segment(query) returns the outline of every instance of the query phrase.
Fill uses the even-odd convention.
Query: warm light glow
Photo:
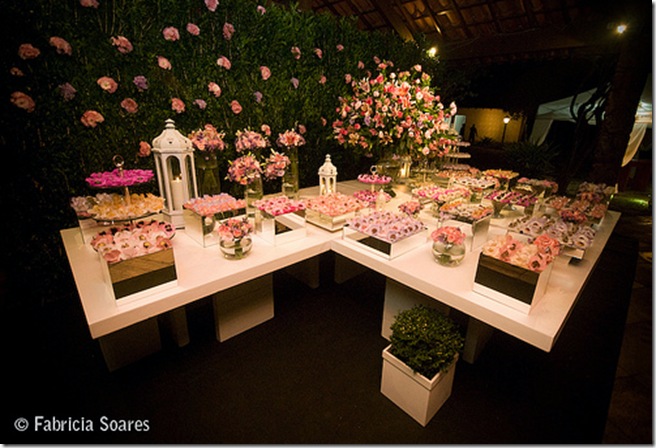
[[[437,55],[438,49],[435,45],[434,47],[431,47],[428,51],[427,49],[427,53],[429,57],[434,57]]]
[[[627,27],[627,25],[623,24],[621,24],[616,27],[616,32],[620,34],[622,34],[626,31]]]
[[[506,117],[503,118],[504,125],[505,124],[507,125],[511,119],[511,118],[506,116]]]

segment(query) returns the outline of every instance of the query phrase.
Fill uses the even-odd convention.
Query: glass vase
[[[221,191],[220,178],[218,165],[218,158],[216,152],[206,152],[195,150],[195,161],[198,184],[198,192],[200,196],[207,195],[212,195],[219,194]]]
[[[282,178],[282,194],[291,199],[298,199],[299,183],[299,176],[298,147],[293,146],[286,149],[285,154],[290,159],[290,166],[285,171],[285,173]]]
[[[460,244],[455,244],[445,243],[438,241],[433,241],[432,251],[435,261],[444,266],[451,267],[459,265],[464,260],[466,252],[466,248],[464,242]]]
[[[254,203],[258,200],[262,199],[264,195],[263,190],[263,185],[261,177],[256,177],[250,184],[246,185],[244,190],[245,196],[247,214],[250,218],[255,216],[255,207]]]
[[[252,240],[250,236],[248,236],[238,239],[231,240],[223,239],[220,240],[220,249],[226,259],[242,259],[249,253],[252,248]]]

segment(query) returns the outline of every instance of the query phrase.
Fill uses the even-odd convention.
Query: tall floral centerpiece
[[[334,138],[341,144],[363,155],[380,159],[385,156],[397,158],[426,161],[444,156],[459,139],[458,133],[450,128],[450,118],[458,111],[454,102],[446,109],[431,87],[431,77],[423,72],[421,65],[415,65],[411,71],[387,72],[394,64],[390,62],[382,62],[378,65],[379,73],[376,77],[365,78],[351,83],[353,94],[340,98],[340,105],[337,110],[338,118],[333,123]]]
[[[269,140],[261,133],[248,128],[236,132],[235,146],[236,152],[244,155],[231,162],[228,174],[229,179],[245,187],[244,192],[247,205],[247,212],[249,216],[254,215],[255,211],[254,202],[262,198],[264,193],[262,181],[263,168],[258,160],[263,149],[269,146]]]
[[[224,140],[225,133],[218,131],[212,124],[206,124],[202,129],[198,129],[190,133],[188,137],[191,141],[194,149],[196,169],[200,195],[212,195],[219,194],[221,191],[219,170],[218,153],[224,151],[226,147]]]
[[[289,198],[298,199],[299,183],[299,176],[298,147],[305,144],[305,138],[299,133],[292,129],[278,135],[276,142],[279,147],[284,148],[284,153],[288,158],[290,162],[289,166],[282,177],[282,193]]]

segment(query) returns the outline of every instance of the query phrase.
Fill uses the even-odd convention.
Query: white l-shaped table
[[[386,259],[363,248],[356,242],[342,239],[342,231],[333,232],[308,224],[306,238],[276,246],[255,236],[253,249],[247,257],[240,261],[224,260],[217,246],[204,248],[181,230],[174,236],[173,245],[178,280],[175,286],[118,302],[112,297],[110,284],[105,280],[98,254],[84,242],[79,228],[63,229],[61,234],[92,338],[99,339],[110,371],[132,360],[111,360],[124,349],[119,345],[131,344],[137,339],[144,339],[143,334],[130,334],[130,329],[151,321],[150,330],[155,317],[167,314],[180,346],[186,344],[186,319],[183,306],[214,294],[215,317],[227,323],[226,311],[216,311],[222,304],[240,295],[238,289],[253,282],[254,289],[242,291],[240,302],[227,308],[246,306],[258,294],[267,294],[267,284],[256,283],[274,272],[304,262],[312,272],[309,276],[318,278],[318,255],[331,250],[349,260],[388,277],[382,333],[386,338],[389,334],[389,325],[397,312],[416,303],[427,302],[456,309],[470,317],[464,359],[473,362],[492,329],[498,329],[545,351],[551,351],[619,218],[620,213],[608,211],[598,230],[593,243],[582,260],[572,263],[560,256],[555,263],[545,295],[527,315],[472,290],[480,248],[469,252],[462,264],[456,267],[443,267],[433,261],[430,242],[391,260]],[[273,317],[273,299],[272,294],[264,312],[248,310],[253,320],[223,338],[229,337]],[[338,191],[349,194],[364,187],[357,180],[338,183]],[[394,211],[398,204],[410,198],[409,193],[399,192],[385,208]],[[134,355],[134,359],[158,349],[159,335],[151,332],[152,347]],[[432,231],[436,220],[427,212],[422,212],[421,218]],[[505,228],[496,225],[493,219],[488,237],[505,233]],[[318,187],[301,190],[301,196],[317,195]],[[230,314],[229,319],[243,319],[243,314]],[[127,333],[125,337],[116,337],[121,333]],[[217,327],[217,337],[222,340]]]

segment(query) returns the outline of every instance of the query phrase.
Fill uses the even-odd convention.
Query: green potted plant
[[[383,367],[381,385],[381,392],[423,426],[429,422],[451,394],[456,364],[464,345],[464,339],[457,325],[448,317],[436,310],[422,305],[417,305],[399,313],[391,326],[391,344],[383,350]]]

